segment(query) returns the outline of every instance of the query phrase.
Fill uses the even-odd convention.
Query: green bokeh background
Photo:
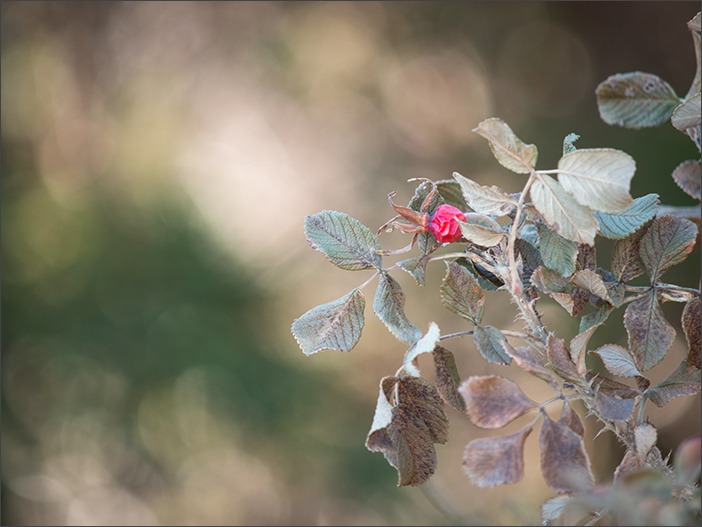
[[[658,193],[665,204],[695,205],[669,177],[679,162],[697,156],[691,141],[668,125],[640,132],[608,127],[598,118],[593,89],[610,74],[639,70],[658,74],[684,95],[695,71],[692,43],[685,24],[700,7],[697,2],[338,2],[2,2],[2,523],[31,524],[289,524],[444,524],[450,520],[431,503],[438,500],[465,524],[521,524],[538,522],[538,502],[552,495],[538,475],[538,450],[528,449],[526,481],[507,489],[474,489],[460,472],[460,452],[467,441],[484,434],[451,413],[451,444],[439,448],[439,472],[428,491],[395,488],[395,471],[363,445],[372,417],[379,378],[396,370],[404,351],[377,322],[368,320],[365,338],[350,355],[327,352],[305,359],[288,331],[291,321],[312,306],[337,298],[366,278],[334,269],[306,245],[302,231],[303,216],[324,209],[343,210],[375,229],[391,216],[384,197],[393,190],[410,197],[409,177],[449,178],[453,170],[516,193],[524,182],[498,167],[485,145],[469,131],[484,117],[501,116],[525,141],[539,145],[539,168],[555,166],[565,134],[579,133],[578,147],[608,146],[629,152],[638,162],[631,194]],[[421,328],[436,319],[442,329],[459,326],[438,304],[439,268],[423,290],[399,276],[408,296],[408,312]],[[663,422],[659,438],[664,453],[700,428],[699,401],[676,401],[668,413],[652,411]],[[599,481],[607,481],[622,452],[609,438],[602,436],[588,445]],[[699,251],[665,278],[670,282],[699,287]],[[468,347],[459,362],[471,373],[503,372],[484,365]],[[549,304],[544,316],[566,334],[578,326]],[[626,342],[614,318],[592,343]],[[672,370],[685,352],[680,333],[668,362],[661,364],[660,378]],[[496,325],[514,323],[506,302],[488,310]],[[599,265],[607,265],[610,243],[599,246]],[[665,305],[670,320],[679,319],[681,306]],[[538,395],[541,388],[524,378],[526,389]],[[590,439],[598,428],[588,420]]]

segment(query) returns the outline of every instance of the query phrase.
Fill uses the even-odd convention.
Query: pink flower
[[[458,241],[462,235],[457,219],[463,221],[467,220],[465,216],[460,210],[453,206],[445,204],[439,206],[431,218],[429,225],[429,230],[434,237],[440,242],[445,243],[450,243]]]

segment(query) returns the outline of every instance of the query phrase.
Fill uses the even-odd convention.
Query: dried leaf
[[[402,379],[392,378],[385,378],[381,384],[378,406],[372,427],[366,442],[366,447],[371,451],[382,452],[388,461],[398,472],[398,486],[416,486],[426,481],[434,473],[436,466],[436,454],[433,443],[446,443],[447,437],[448,423],[440,397],[434,388],[421,378],[407,377]],[[387,415],[388,405],[392,406],[390,422],[388,424]],[[389,385],[393,388],[391,397],[388,391]]]
[[[591,471],[589,459],[584,447],[583,438],[565,423],[559,421],[555,422],[545,415],[540,432],[539,441],[541,452],[541,469],[547,484],[556,491],[562,493],[567,493],[592,487],[595,482]]]
[[[490,429],[500,428],[532,409],[537,408],[536,403],[529,399],[513,381],[499,376],[471,376],[460,385],[459,390],[462,395],[466,405],[466,412],[472,423],[483,428]]]
[[[612,251],[612,271],[616,279],[622,282],[628,282],[641,275],[645,272],[644,264],[640,256],[640,247],[641,239],[647,231],[647,228],[643,228],[623,239],[615,242]]]
[[[482,488],[515,483],[521,480],[524,474],[524,442],[533,429],[529,427],[515,434],[505,436],[477,439],[469,442],[465,448],[463,462],[464,471],[474,485]]]
[[[665,318],[657,297],[656,289],[651,289],[648,293],[628,305],[624,317],[624,324],[628,334],[629,348],[636,364],[640,371],[645,372],[660,362],[663,358],[672,344],[676,334],[675,328],[669,324]]]
[[[676,397],[694,395],[700,393],[700,385],[702,381],[700,369],[688,364],[684,360],[675,371],[664,380],[647,390],[648,398],[660,408]]]
[[[575,266],[578,249],[578,244],[562,237],[546,226],[541,223],[537,224],[538,236],[538,246],[544,265],[548,268],[556,271],[562,276],[571,276],[575,271]]]
[[[472,180],[454,171],[453,176],[460,187],[463,197],[470,208],[479,213],[497,216],[504,216],[516,210],[517,200],[495,185],[489,187],[480,185]]]
[[[416,360],[419,355],[433,352],[440,339],[440,328],[433,322],[431,322],[427,331],[405,354],[403,362],[403,368],[408,374],[416,377],[420,377],[420,372],[416,365]]]
[[[441,300],[444,306],[452,312],[470,321],[475,325],[479,324],[482,318],[484,307],[484,295],[475,277],[464,267],[454,262],[446,262],[447,268],[447,273],[444,278],[440,290]]]
[[[391,402],[392,398],[392,392],[399,378],[394,376],[386,376],[381,379],[379,389],[379,393],[372,425],[366,440],[366,448],[372,451],[378,451],[392,453],[394,448],[386,428],[391,424],[393,406]]]
[[[458,390],[460,382],[460,376],[455,361],[453,353],[440,346],[437,345],[433,351],[433,355],[435,370],[435,384],[438,392],[445,403],[462,412],[465,412],[465,403]]]
[[[599,356],[602,361],[609,372],[616,376],[628,378],[629,377],[641,376],[641,373],[636,366],[632,357],[627,349],[617,345],[611,344],[607,344],[589,353]]]
[[[690,128],[699,126],[701,122],[701,111],[700,113],[701,99],[700,92],[697,93],[688,98],[675,109],[671,118],[671,122],[676,129],[684,132]]]
[[[474,341],[479,352],[488,362],[496,364],[507,365],[511,362],[511,358],[506,351],[506,340],[502,333],[496,328],[492,326],[476,326],[473,335]]]
[[[582,421],[579,415],[572,408],[569,402],[565,401],[563,405],[561,416],[559,418],[558,422],[565,424],[581,437],[584,437],[585,429]]]
[[[640,256],[653,283],[659,279],[668,269],[685,260],[692,250],[697,237],[697,228],[695,224],[688,220],[667,215],[655,219],[653,223],[641,239],[640,248]]]
[[[417,187],[413,196],[407,206],[414,211],[432,214],[440,205],[444,203],[443,199],[440,193],[435,191],[431,193],[436,188],[434,183],[430,181],[422,181]],[[430,197],[428,202],[425,201]]]
[[[636,472],[642,468],[642,464],[636,454],[633,450],[627,450],[622,460],[615,470],[614,475],[615,481],[620,480],[626,476],[635,472]]]
[[[635,199],[631,205],[623,211],[616,213],[607,213],[595,211],[594,214],[599,224],[599,233],[603,236],[607,238],[619,240],[624,238],[639,230],[645,224],[649,221],[656,215],[660,203],[658,194],[652,193]]]
[[[649,423],[643,423],[635,426],[634,433],[636,453],[639,459],[644,463],[652,448],[654,447],[657,441],[657,430]]]
[[[578,254],[576,260],[576,270],[580,270],[589,269],[595,270],[597,266],[596,257],[596,250],[594,245],[581,244],[578,250]]]
[[[558,373],[568,379],[578,379],[579,377],[575,364],[572,360],[568,350],[563,339],[557,338],[552,334],[548,334],[546,345],[546,355],[552,367]]]
[[[560,386],[560,382],[553,372],[546,368],[543,364],[545,359],[536,355],[537,352],[531,348],[522,346],[515,348],[509,345],[505,349],[519,367],[525,371],[543,380],[552,387],[556,388]]]
[[[291,328],[293,335],[304,353],[308,356],[319,351],[327,349],[334,349],[346,352],[351,350],[357,343],[360,338],[362,329],[364,325],[364,314],[365,300],[361,290],[355,289],[347,295],[331,302],[313,308],[294,321]]]
[[[657,76],[649,73],[637,72],[612,75],[599,84],[596,90],[598,109],[602,120],[608,124],[634,129],[659,126],[669,119],[680,100],[672,87]]]
[[[702,199],[702,168],[699,161],[689,160],[682,163],[673,171],[672,176],[677,185],[686,193],[693,198],[698,200]]]
[[[697,297],[687,303],[683,311],[681,321],[685,336],[688,343],[688,352],[687,363],[700,369],[700,349],[702,345],[701,330],[701,304],[700,297]]]
[[[421,330],[415,325],[409,321],[404,311],[405,295],[402,290],[400,284],[391,276],[385,272],[381,272],[380,277],[373,304],[373,309],[378,317],[398,340],[408,344],[414,344],[422,335]]]
[[[571,340],[569,347],[572,361],[576,364],[577,372],[582,376],[587,370],[585,357],[589,340],[598,327],[602,325],[606,320],[612,308],[605,310],[601,309],[585,316],[581,320],[580,333]]]
[[[595,392],[595,403],[599,416],[609,421],[622,420],[626,420],[631,417],[635,403],[635,399],[639,394],[639,392],[619,382],[604,378],[593,379],[592,385]]]
[[[598,297],[611,303],[613,303],[609,295],[608,289],[607,289],[601,276],[600,276],[595,272],[589,269],[585,269],[576,272],[572,279],[572,282],[579,287]]]
[[[539,175],[532,185],[531,196],[533,203],[548,225],[561,236],[572,241],[592,245],[598,228],[598,223],[592,211],[576,202],[571,195],[567,193],[555,179],[545,175]]]
[[[510,170],[517,173],[528,174],[535,166],[538,154],[537,149],[535,145],[523,143],[513,132],[509,126],[500,119],[496,118],[492,118],[483,121],[473,130],[489,141],[490,147],[495,157],[501,165]]]
[[[499,244],[502,240],[506,238],[507,233],[492,228],[477,224],[473,224],[457,220],[463,236],[468,242],[484,247],[492,247]]]
[[[342,269],[351,271],[373,268],[379,268],[381,264],[381,257],[376,251],[381,249],[379,243],[375,235],[364,225],[357,220],[343,213],[332,211],[323,211],[305,218],[304,232],[308,242],[315,249],[321,252],[335,265]]]
[[[608,212],[620,212],[632,204],[633,200],[629,192],[631,180],[635,172],[636,167],[634,159],[624,152],[613,149],[579,149],[562,157],[558,164],[558,179],[563,189],[567,192],[579,203],[594,210]]]

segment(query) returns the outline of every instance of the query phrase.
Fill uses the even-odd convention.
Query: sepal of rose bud
[[[462,236],[458,220],[463,221],[467,221],[464,213],[452,205],[444,204],[439,206],[431,217],[428,228],[431,234],[441,243],[450,243],[458,241]]]

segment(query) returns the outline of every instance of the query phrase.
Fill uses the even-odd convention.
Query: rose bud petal
[[[445,204],[439,206],[431,218],[429,225],[429,230],[434,237],[441,243],[450,243],[458,241],[461,238],[462,234],[457,220],[466,221],[464,213],[454,206]]]

